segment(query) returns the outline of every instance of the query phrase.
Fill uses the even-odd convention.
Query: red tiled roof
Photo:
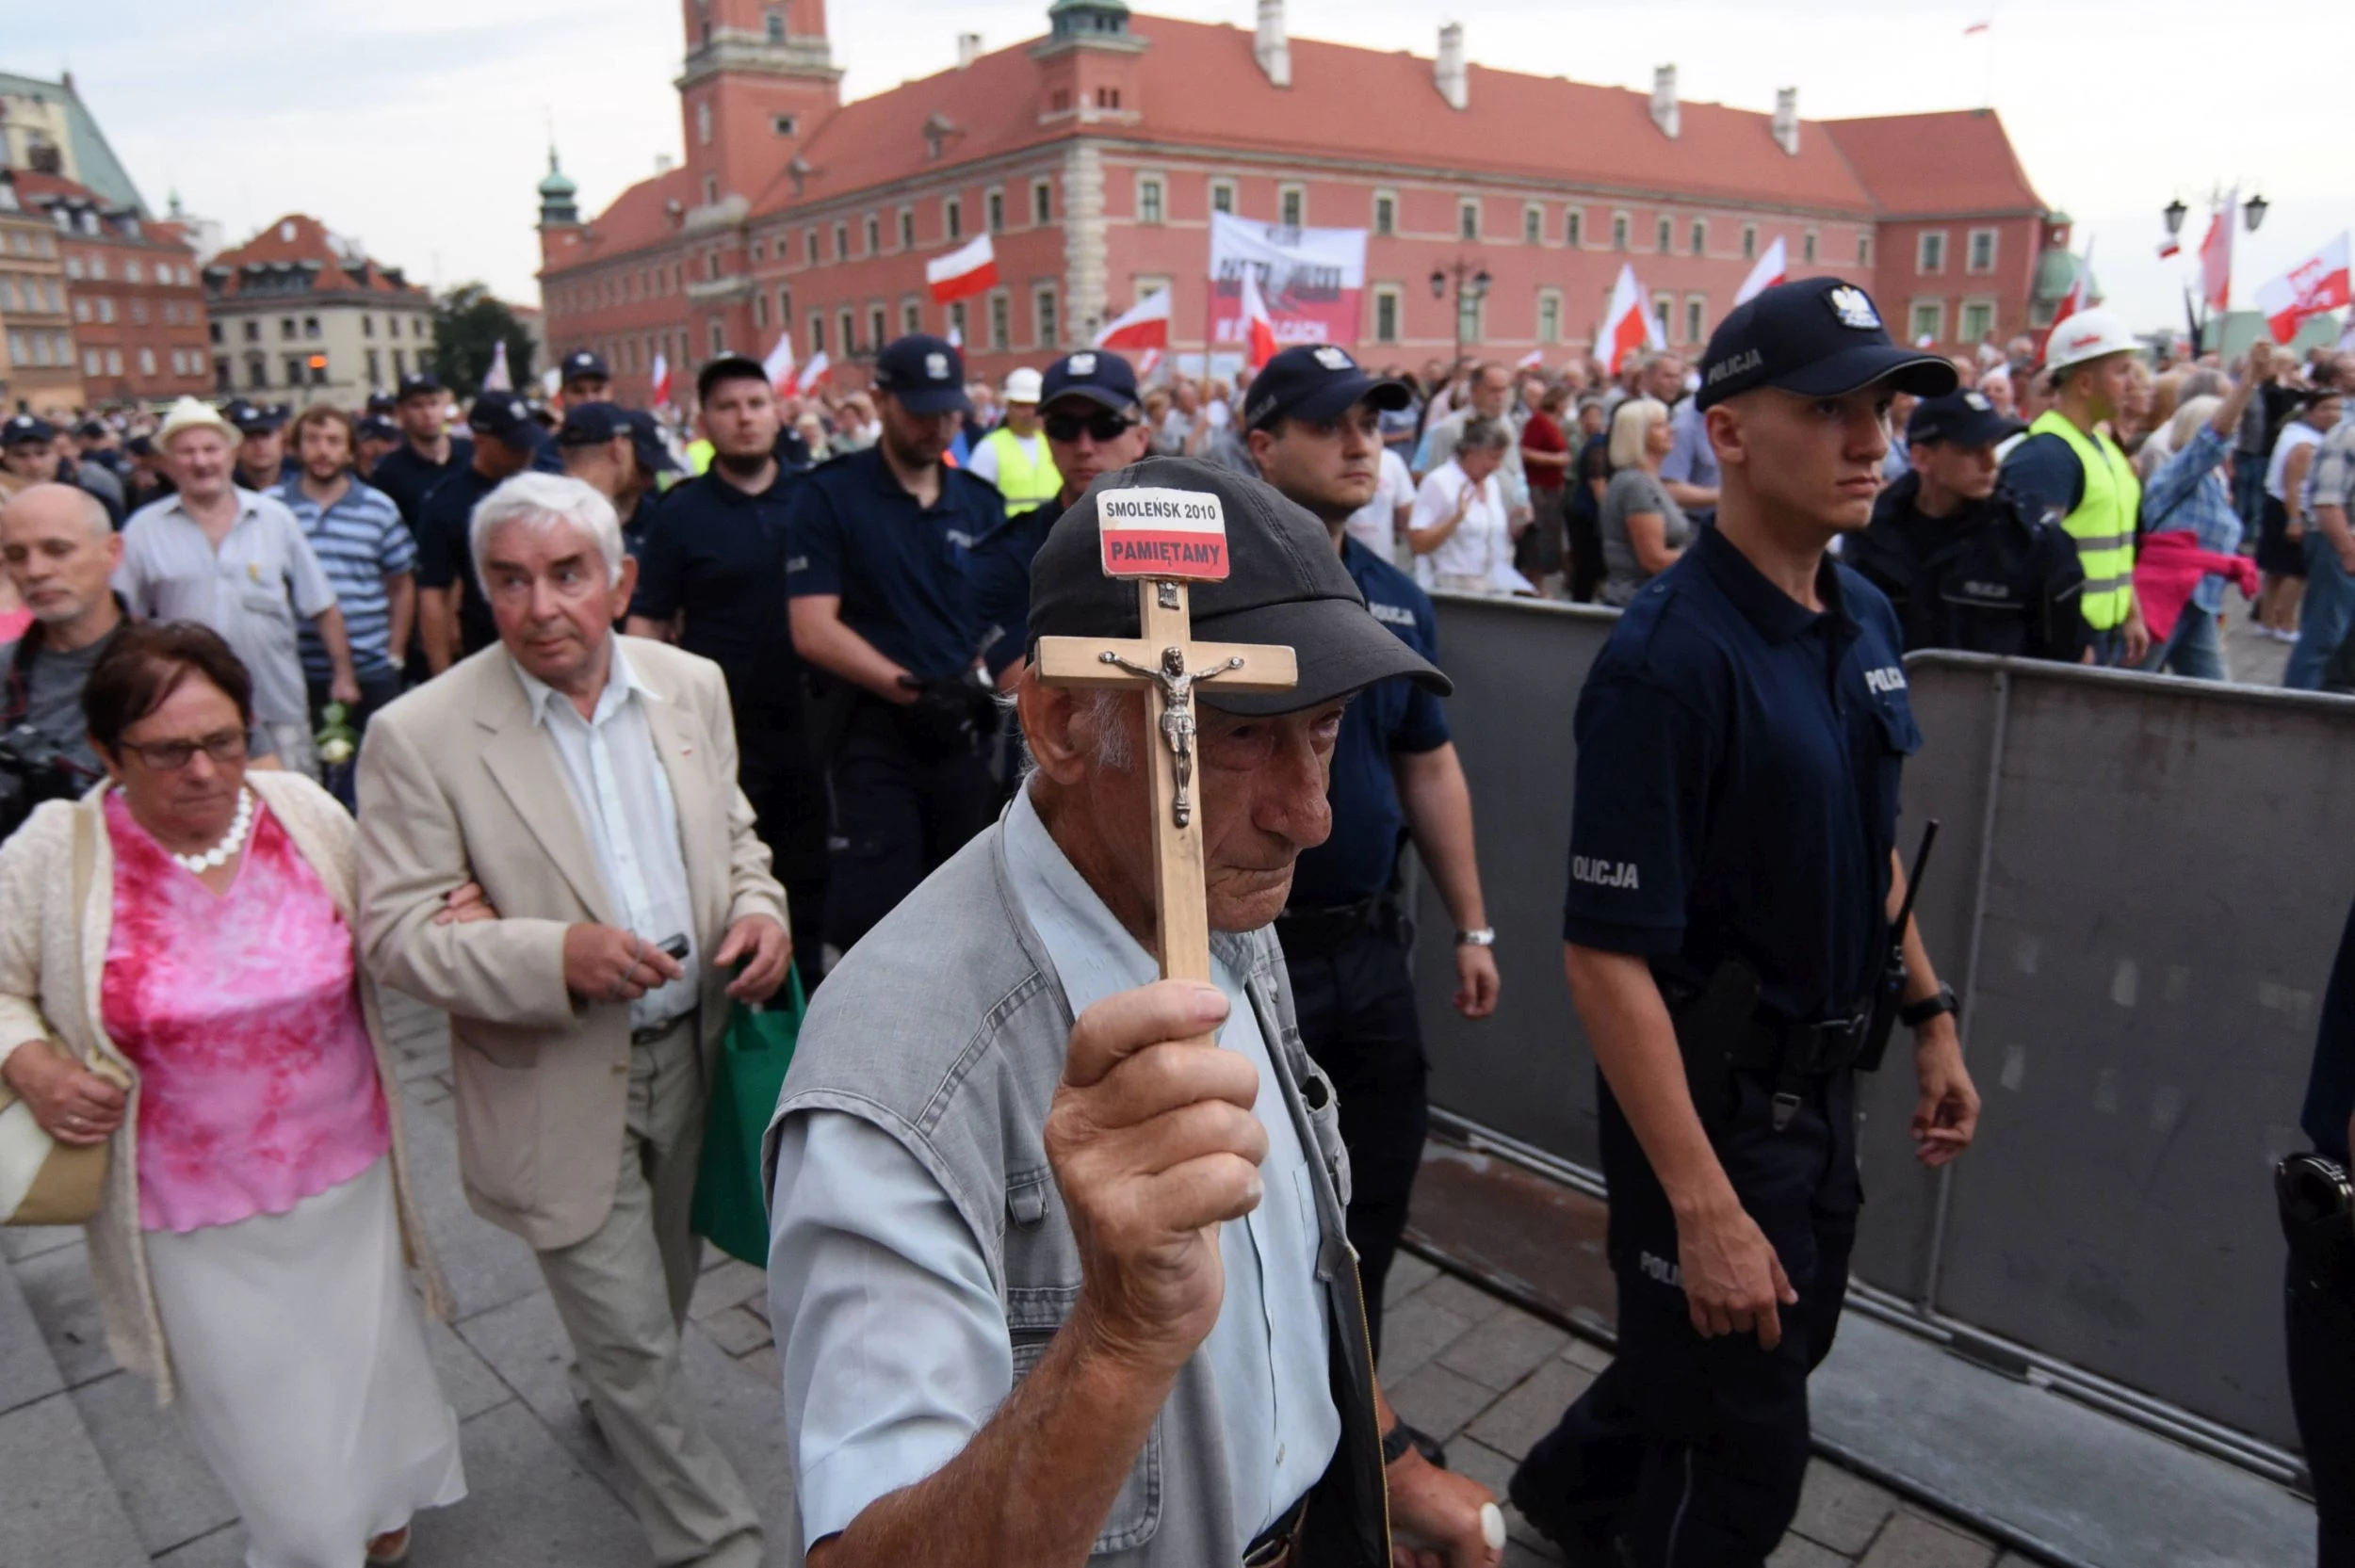
[[[27,170],[14,170],[12,182],[24,206],[35,207],[42,197],[59,197],[82,200],[91,204],[103,217],[121,209],[94,189],[62,176]],[[173,224],[142,220],[138,237],[124,234],[108,218],[106,227],[98,235],[73,235],[76,239],[159,249],[188,250],[182,228]]]
[[[2047,207],[2029,183],[1997,115],[1990,108],[1827,121],[1824,126],[1885,216],[1898,218],[1915,215],[2021,211],[2041,216]]]
[[[690,176],[685,168],[674,168],[625,188],[604,211],[596,216],[585,226],[593,245],[577,265],[651,246],[671,236],[677,228],[665,208],[673,199],[689,207],[697,203]]]
[[[228,274],[221,292],[233,297],[239,289],[241,269],[248,265],[308,261],[317,264],[313,292],[359,291],[421,297],[426,291],[414,285],[394,283],[386,277],[382,265],[370,258],[365,283],[348,272],[327,229],[319,220],[303,214],[289,214],[268,223],[248,243],[219,253],[208,265],[208,268],[224,268]],[[282,237],[282,229],[292,224],[292,237]]]

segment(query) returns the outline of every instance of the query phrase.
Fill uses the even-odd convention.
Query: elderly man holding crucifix
[[[801,1548],[814,1568],[956,1564],[1494,1568],[1503,1525],[1484,1487],[1429,1465],[1404,1441],[1375,1382],[1343,1215],[1349,1182],[1332,1087],[1302,1050],[1273,918],[1285,903],[1294,859],[1330,830],[1325,780],[1342,710],[1371,682],[1402,675],[1444,691],[1446,679],[1371,617],[1316,520],[1266,486],[1191,459],[1154,459],[1101,477],[1058,522],[1032,565],[1031,656],[1016,693],[1035,768],[1002,819],[939,869],[842,962],[814,1001],[772,1128],[771,1314],[781,1351]],[[1192,749],[1187,812],[1178,814],[1180,733]]]

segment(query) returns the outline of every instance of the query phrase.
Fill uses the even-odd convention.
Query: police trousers
[[[2307,1462],[2316,1510],[2318,1568],[2355,1568],[2355,1292],[2345,1280],[2322,1280],[2293,1256],[2286,1267],[2285,1300],[2287,1366],[2293,1410]]]
[[[1618,1285],[1617,1358],[1530,1453],[1517,1480],[1602,1540],[1616,1533],[1634,1568],[1761,1568],[1795,1514],[1811,1449],[1807,1380],[1831,1349],[1843,1300],[1861,1193],[1856,1164],[1854,1075],[1843,1071],[1811,1082],[1787,1127],[1773,1129],[1770,1078],[1739,1073],[1738,1109],[1711,1138],[1739,1200],[1774,1247],[1799,1301],[1780,1311],[1781,1343],[1764,1350],[1754,1334],[1705,1338],[1692,1326],[1681,1283],[1676,1228],[1668,1202],[1607,1085],[1599,1092],[1601,1161],[1609,1189],[1608,1252]]]
[[[932,872],[996,818],[1000,797],[984,757],[977,748],[942,753],[923,751],[906,732],[896,708],[877,699],[861,699],[826,768],[832,809],[823,926],[825,940],[845,953]]]
[[[1347,1238],[1358,1254],[1366,1319],[1374,1354],[1380,1354],[1383,1286],[1404,1233],[1428,1124],[1427,1075],[1405,935],[1394,919],[1341,932],[1317,931],[1279,919],[1275,925],[1291,979],[1303,1045],[1332,1082],[1339,1101],[1340,1130],[1350,1159],[1352,1192],[1346,1215]]]

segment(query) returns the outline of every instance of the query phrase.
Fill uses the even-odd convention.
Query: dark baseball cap
[[[1044,373],[1038,405],[1043,409],[1066,396],[1083,397],[1113,412],[1126,412],[1139,405],[1140,395],[1133,368],[1124,356],[1107,349],[1082,349],[1059,358]]]
[[[373,413],[355,422],[355,432],[358,439],[398,442],[403,438],[398,427],[381,416]]]
[[[2023,423],[2003,413],[1983,395],[1975,391],[1958,391],[1942,396],[1924,398],[1916,405],[1908,421],[1905,436],[1908,443],[1944,443],[1962,447],[1975,447],[1993,445],[2026,428]]]
[[[1140,635],[1136,582],[1104,575],[1096,499],[1106,491],[1160,488],[1216,496],[1225,518],[1229,574],[1224,580],[1191,585],[1192,629],[1196,639],[1291,646],[1298,663],[1299,684],[1279,693],[1218,692],[1214,683],[1198,688],[1202,703],[1240,716],[1264,716],[1309,708],[1387,678],[1403,676],[1441,696],[1453,689],[1451,681],[1371,614],[1322,522],[1264,482],[1198,459],[1157,456],[1097,478],[1054,525],[1032,561],[1031,636],[1134,638]]]
[[[396,412],[398,400],[394,395],[379,391],[371,394],[365,404],[365,411],[370,415],[384,415]]]
[[[1871,299],[1862,288],[1832,277],[1775,285],[1733,309],[1713,331],[1703,358],[1697,406],[1703,411],[1734,396],[1767,386],[1812,397],[1839,396],[1886,380],[1897,390],[1926,397],[1943,396],[1956,389],[1959,380],[1952,363],[1939,355],[1895,345]]]
[[[911,413],[925,415],[970,410],[964,385],[966,372],[960,352],[945,340],[926,334],[909,334],[887,345],[877,357],[873,380],[876,388],[888,393]]]
[[[51,442],[57,434],[56,427],[39,416],[28,413],[18,413],[0,425],[0,445]]]
[[[750,380],[770,385],[770,378],[766,367],[759,362],[743,353],[731,351],[720,354],[707,361],[698,369],[695,382],[698,401],[707,401],[712,386],[724,380]]]
[[[401,377],[398,384],[397,400],[403,401],[414,396],[443,393],[446,389],[436,375],[429,371],[418,371]]]
[[[629,429],[638,456],[650,471],[658,474],[681,472],[681,466],[673,455],[654,414],[650,411],[631,409],[620,411]]]
[[[489,392],[479,396],[469,410],[466,422],[472,432],[499,440],[521,450],[535,450],[543,436],[524,398],[512,392]]]
[[[570,447],[602,445],[628,432],[627,422],[620,409],[609,402],[592,401],[571,406],[566,410],[557,438],[560,446]]]
[[[268,434],[281,428],[285,421],[278,417],[275,411],[268,407],[256,405],[243,398],[236,398],[220,409],[221,416],[246,436]]]
[[[608,363],[600,355],[586,349],[576,349],[565,356],[561,363],[560,380],[566,383],[584,379],[611,380]]]
[[[1258,428],[1285,416],[1315,421],[1335,419],[1360,402],[1371,402],[1378,411],[1396,412],[1410,406],[1414,395],[1403,380],[1371,376],[1342,348],[1330,345],[1299,345],[1277,353],[1252,378],[1244,408],[1244,428]]]
[[[113,432],[106,424],[97,418],[87,418],[75,427],[74,433],[77,439],[85,441],[97,441],[106,439]]]

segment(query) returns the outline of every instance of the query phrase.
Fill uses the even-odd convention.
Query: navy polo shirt
[[[1004,521],[1004,502],[998,489],[960,469],[942,466],[939,496],[932,507],[922,507],[899,484],[877,446],[829,461],[802,477],[788,505],[787,581],[789,596],[839,596],[841,620],[885,655],[920,678],[960,673],[971,667],[980,649],[982,627],[974,604],[967,559],[975,544]]]
[[[1026,510],[1003,521],[973,549],[969,565],[975,613],[982,628],[981,654],[993,682],[1005,669],[1028,656],[1028,616],[1033,558],[1064,509],[1055,502]]]
[[[451,437],[448,461],[436,464],[419,456],[405,441],[382,457],[366,477],[367,482],[392,498],[414,533],[419,525],[421,505],[431,491],[452,474],[471,466],[473,443],[463,436]]]
[[[1332,832],[1324,843],[1299,855],[1289,902],[1294,909],[1313,909],[1355,902],[1382,892],[1390,884],[1405,821],[1391,763],[1395,754],[1435,752],[1452,738],[1438,697],[1403,677],[1392,677],[1360,691],[1344,713],[1331,763]],[[1354,539],[1345,539],[1341,558],[1374,617],[1434,666],[1439,661],[1433,603],[1412,579]]]
[[[1584,685],[1574,719],[1578,754],[1564,937],[1577,946],[1674,962],[1697,980],[1728,958],[1742,957],[1760,973],[1763,1003],[1795,1022],[1839,1016],[1865,998],[1884,945],[1902,763],[1922,738],[1909,707],[1898,621],[1885,597],[1857,574],[1827,558],[1817,582],[1824,611],[1810,611],[1774,585],[1713,528],[1629,606]]]
[[[723,479],[716,469],[672,489],[646,524],[638,583],[629,613],[665,622],[684,613],[678,646],[721,665],[742,729],[752,718],[771,725],[789,722],[799,708],[799,669],[785,611],[787,516],[798,477],[781,470],[769,489],[753,494]]]
[[[501,482],[482,476],[471,463],[466,466],[452,473],[424,497],[414,530],[417,545],[416,583],[420,590],[446,590],[455,584],[463,584],[459,621],[464,654],[472,654],[498,640],[495,622],[473,569],[469,538],[473,508]]]

